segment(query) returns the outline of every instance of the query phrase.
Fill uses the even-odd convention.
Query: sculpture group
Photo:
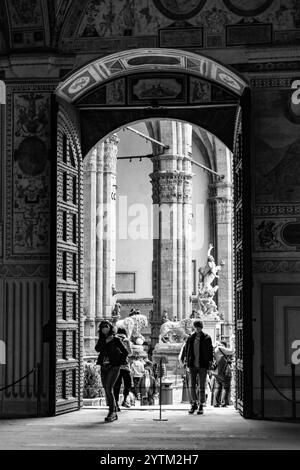
[[[219,287],[218,285],[213,286],[212,284],[216,278],[219,279],[219,272],[225,263],[222,259],[219,265],[216,265],[214,258],[211,254],[213,247],[210,243],[207,255],[207,262],[204,268],[199,269],[198,296],[198,300],[199,312],[205,316],[211,315],[218,320],[222,318],[218,311],[217,305],[213,299]]]
[[[218,321],[222,319],[222,314],[219,313],[217,305],[213,299],[219,287],[218,285],[213,285],[214,280],[219,278],[219,273],[221,269],[225,264],[223,260],[217,265],[214,258],[211,253],[214,245],[210,244],[207,254],[207,261],[205,266],[199,269],[198,296],[198,305],[199,309],[196,316],[201,319],[206,319]],[[159,342],[174,342],[182,343],[186,336],[192,332],[192,326],[195,318],[192,314],[190,318],[185,318],[179,321],[166,321],[161,325],[159,338]]]
[[[198,310],[195,315],[193,314],[186,318],[176,321],[169,320],[166,310],[164,311],[163,322],[160,328],[159,343],[182,343],[187,336],[192,333],[193,322],[195,318],[205,319],[217,321],[222,320],[222,314],[219,313],[217,305],[214,298],[219,286],[213,284],[215,280],[219,278],[219,273],[225,263],[222,259],[220,264],[216,264],[215,260],[211,253],[214,245],[210,244],[207,254],[207,261],[205,266],[199,269],[198,294]],[[140,313],[134,313],[123,319],[120,319],[120,304],[116,302],[112,315],[115,320],[116,327],[125,328],[128,338],[132,341],[134,345],[142,345],[145,339],[141,333],[142,329],[148,326],[148,320],[146,316]]]

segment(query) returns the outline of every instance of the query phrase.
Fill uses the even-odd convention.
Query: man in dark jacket
[[[180,358],[181,362],[185,364],[189,373],[189,391],[191,399],[191,408],[188,413],[193,414],[198,407],[197,414],[203,414],[203,403],[205,403],[205,388],[207,373],[207,371],[210,367],[213,360],[213,349],[211,337],[203,332],[203,321],[196,319],[193,325],[196,331],[188,337]],[[200,400],[197,396],[196,386],[197,388],[197,377],[199,382]]]

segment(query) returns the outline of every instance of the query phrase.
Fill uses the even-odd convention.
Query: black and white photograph
[[[136,467],[140,465],[200,465],[205,459],[233,459],[236,451],[300,451],[300,0],[0,0],[0,454],[30,462],[37,450],[53,463],[57,451],[69,451],[74,463]]]

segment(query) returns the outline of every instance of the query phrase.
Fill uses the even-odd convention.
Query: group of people
[[[226,342],[221,342],[217,341],[215,348],[213,347],[211,337],[207,334],[203,332],[203,322],[197,318],[193,324],[195,330],[187,339],[181,350],[179,357],[180,362],[186,367],[188,389],[190,397],[191,407],[188,414],[193,414],[197,409],[197,414],[203,414],[203,408],[207,398],[206,393],[207,379],[209,376],[212,393],[213,403],[215,407],[223,406],[224,407],[229,406],[231,377],[231,362],[233,351],[227,347]]]
[[[116,333],[112,323],[105,319],[99,326],[99,338],[95,348],[99,354],[97,364],[101,365],[101,379],[104,390],[109,411],[105,421],[110,422],[118,419],[117,412],[121,411],[119,404],[119,397],[122,383],[123,381],[123,400],[120,406],[131,407],[128,398],[131,391],[136,399],[140,399],[142,404],[154,405],[154,398],[157,393],[157,385],[158,371],[154,364],[148,359],[145,360],[138,356],[134,356],[130,341],[127,337],[126,330],[119,327]],[[229,406],[231,374],[230,364],[233,351],[226,347],[226,342],[219,342],[213,347],[211,337],[203,331],[203,322],[197,318],[193,324],[195,330],[187,339],[180,352],[179,359],[186,368],[191,407],[188,413],[193,414],[197,409],[197,414],[203,414],[203,408],[207,398],[206,394],[207,376],[209,375],[213,384],[213,403],[215,407]]]
[[[128,408],[130,407],[129,395],[131,392],[136,399],[140,399],[143,404],[154,404],[154,397],[157,392],[157,385],[154,375],[152,362],[148,359],[144,360],[138,356],[134,356],[129,338],[128,339],[126,330],[122,328],[118,328],[116,332],[112,323],[107,320],[103,320],[99,326],[99,339],[94,349],[99,353],[97,363],[101,368],[101,379],[104,390],[109,411],[105,421],[110,422],[118,419],[117,412],[121,411],[119,404],[119,399],[121,387],[123,381],[123,399],[121,406]]]

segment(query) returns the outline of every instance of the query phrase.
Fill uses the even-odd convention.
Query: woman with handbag
[[[109,408],[109,412],[105,420],[107,422],[111,422],[118,419],[117,413],[117,409],[113,391],[114,386],[119,374],[120,366],[126,363],[128,352],[121,340],[115,334],[112,323],[107,320],[103,320],[99,326],[99,338],[95,348],[99,354],[97,364],[101,366],[101,380],[105,392],[107,404]]]

